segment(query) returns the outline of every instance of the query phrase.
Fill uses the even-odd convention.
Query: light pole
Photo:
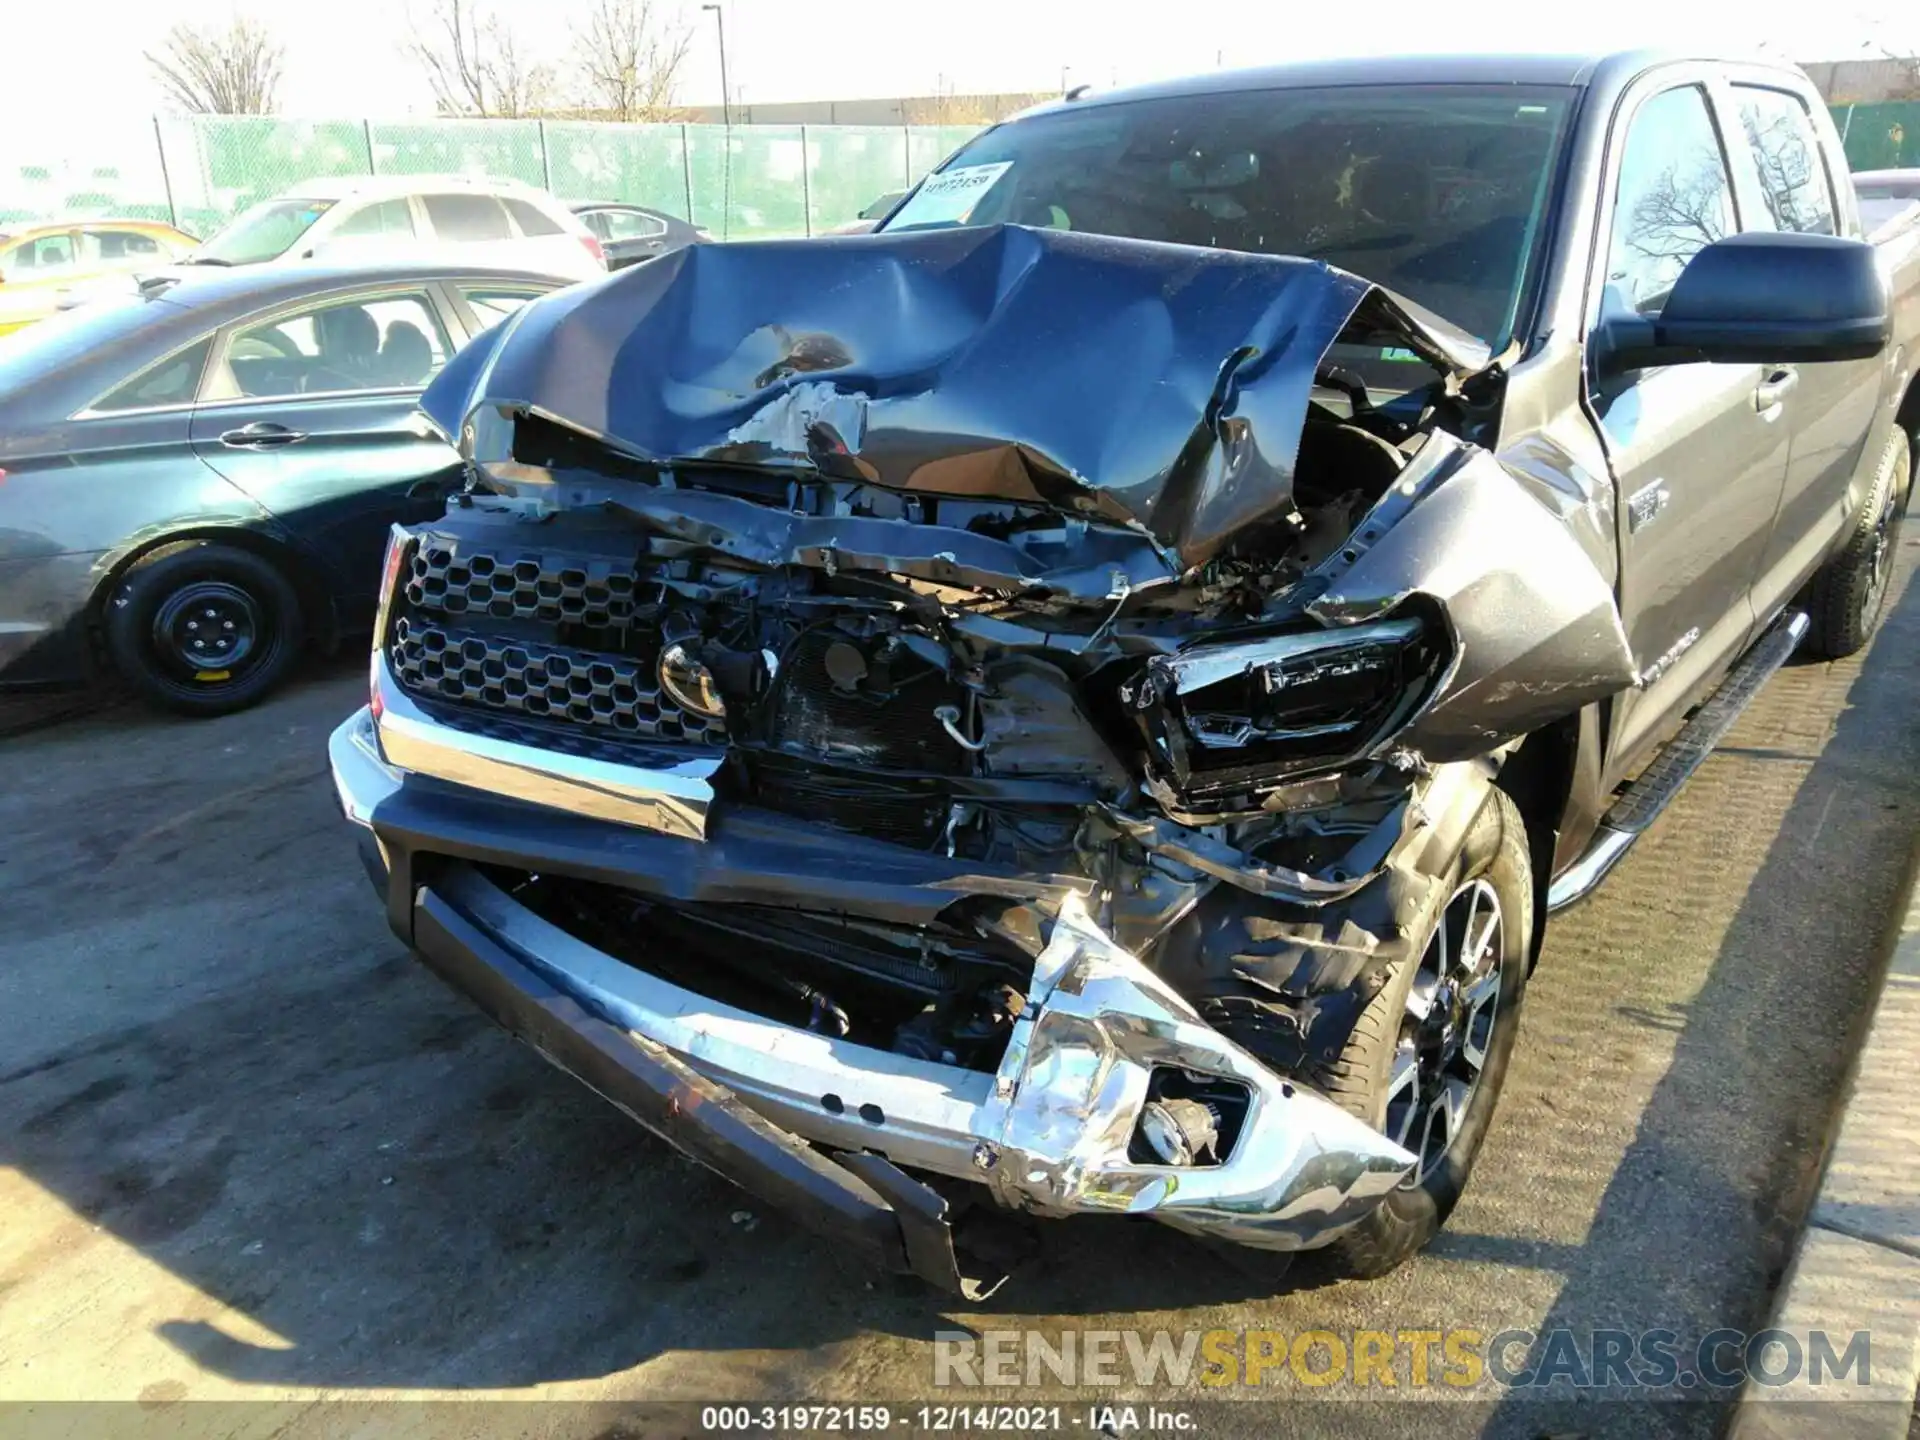
[[[727,75],[727,66],[723,8],[720,4],[708,3],[701,6],[702,10],[713,13],[716,19],[719,49],[719,59],[722,87],[723,124],[730,130],[731,125],[730,96]]]

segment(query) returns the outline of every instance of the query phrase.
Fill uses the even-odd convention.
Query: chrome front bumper
[[[618,960],[538,917],[471,868],[457,866],[435,888],[499,944],[587,1010],[671,1052],[778,1126],[836,1151],[877,1151],[898,1165],[985,1184],[1005,1206],[1053,1215],[1089,1212],[1144,1214],[1177,1228],[1268,1250],[1291,1251],[1324,1245],[1368,1213],[1413,1170],[1416,1158],[1332,1103],[1279,1077],[1205,1023],[1186,1002],[1093,922],[1076,894],[1064,898],[1001,1066],[994,1075],[915,1059],[786,1026],[687,991]],[[503,775],[550,774],[563,756],[449,730],[383,696],[382,721],[363,709],[332,734],[329,749],[335,783],[346,818],[378,835],[380,803],[406,785],[410,757],[441,779],[488,789]],[[1230,1154],[1218,1165],[1174,1166],[1133,1163],[1127,1154],[1156,1068],[1177,1068],[1240,1083],[1251,1096],[1247,1117]],[[686,773],[623,767],[614,793],[629,817],[670,814],[687,796]],[[538,799],[523,782],[498,788],[521,799]]]
[[[372,664],[372,690],[380,698],[379,748],[393,766],[478,790],[550,806],[572,813],[692,839],[703,838],[713,795],[710,781],[721,760],[705,754],[690,758],[662,752],[659,765],[643,768],[452,730],[430,718],[395,680],[384,654],[376,652]]]

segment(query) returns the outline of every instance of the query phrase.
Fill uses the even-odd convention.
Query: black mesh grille
[[[473,634],[429,623],[416,616],[404,616],[395,621],[390,658],[400,680],[406,687],[455,702],[592,725],[643,738],[716,745],[725,744],[724,724],[685,711],[661,694],[651,664],[627,657]]]
[[[631,564],[605,559],[559,560],[534,553],[459,553],[430,534],[415,549],[410,562],[404,597],[414,606],[450,614],[581,624],[596,627],[623,627],[632,622],[637,578]]]

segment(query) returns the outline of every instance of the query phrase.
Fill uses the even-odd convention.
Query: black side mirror
[[[1859,240],[1787,232],[1737,234],[1707,245],[1685,266],[1657,317],[1611,315],[1603,320],[1591,340],[1596,373],[1609,374],[1661,365],[1692,363],[1811,363],[1872,358],[1883,350],[1891,333],[1886,289],[1873,246]]]

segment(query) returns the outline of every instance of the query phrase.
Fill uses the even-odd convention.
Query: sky
[[[1212,68],[1391,50],[1515,49],[1536,51],[1697,42],[1758,44],[1793,59],[1812,60],[1920,52],[1920,5],[1826,0],[1606,0],[1600,7],[1549,0],[1481,0],[1448,6],[1429,0],[1368,0],[1358,5],[1246,0],[957,0],[724,0],[728,65],[735,101],[760,102],[956,92],[1046,91],[1065,83],[1105,86]],[[175,21],[221,21],[238,11],[263,21],[287,46],[281,110],[292,115],[394,118],[432,114],[432,96],[402,46],[427,0],[98,0],[92,4],[13,4],[4,23],[5,84],[0,86],[0,170],[25,143],[45,149],[45,120],[76,131],[123,127],[164,107],[142,57]],[[677,98],[687,104],[716,104],[720,91],[715,19],[691,0],[652,0],[695,33]],[[568,28],[587,0],[484,0],[495,5],[532,48],[563,62]]]

